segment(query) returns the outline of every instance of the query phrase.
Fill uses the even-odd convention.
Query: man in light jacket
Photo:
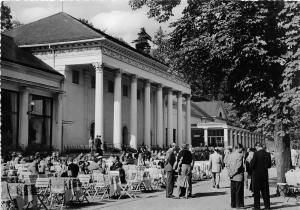
[[[231,154],[229,155],[228,160],[226,164],[231,182],[231,207],[234,208],[243,208],[244,206],[244,170],[243,159],[244,157],[242,152],[243,148],[244,147],[240,144],[239,144],[235,146],[235,151]]]
[[[210,155],[209,160],[209,169],[211,170],[213,177],[213,188],[219,188],[220,177],[220,173],[222,170],[223,160],[222,156],[218,153],[218,149],[216,148],[214,148],[214,153]]]
[[[176,158],[174,152],[175,147],[171,147],[167,152],[165,160],[165,171],[167,176],[166,183],[166,196],[167,198],[171,198],[175,196],[171,195],[173,194],[174,182],[174,171],[173,167],[176,160]]]

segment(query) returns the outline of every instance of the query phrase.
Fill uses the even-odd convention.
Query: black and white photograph
[[[1,68],[0,72],[1,96],[1,134],[1,210],[67,210],[202,210],[265,209],[300,210],[300,1],[273,0],[40,0],[1,0]]]

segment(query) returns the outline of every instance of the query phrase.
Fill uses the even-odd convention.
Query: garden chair
[[[49,201],[48,198],[50,195],[50,179],[48,178],[42,178],[38,177],[36,181],[35,186],[37,190],[37,196],[40,203],[40,206],[39,204],[38,208],[42,206],[46,208],[47,210],[46,204],[48,204],[50,203],[50,199]]]
[[[50,208],[52,207],[53,203],[53,202],[57,202],[57,204],[61,203],[61,208],[60,206],[61,210],[65,204],[66,201],[65,200],[66,190],[65,179],[61,178],[51,178],[50,189],[50,198],[49,196],[50,204]]]
[[[292,197],[294,197],[296,200],[298,202],[300,198],[300,171],[294,170],[293,169],[285,173],[286,180],[287,184],[287,189],[288,193],[290,193],[291,197],[287,201]]]
[[[9,190],[8,183],[6,181],[2,181],[4,182],[1,182],[1,209],[7,209],[9,210],[14,209],[18,209],[17,201],[17,197],[12,197]]]
[[[78,178],[81,183],[81,186],[84,191],[84,195],[85,194],[90,197],[91,197],[91,194],[89,193],[92,193],[93,187],[93,183],[91,183],[91,175],[87,174],[88,175],[84,174],[80,174],[79,173]]]
[[[93,173],[94,188],[95,192],[93,196],[93,199],[95,199],[95,197],[102,194],[101,199],[102,201],[106,195],[110,198],[109,191],[109,178],[108,176],[101,173]]]

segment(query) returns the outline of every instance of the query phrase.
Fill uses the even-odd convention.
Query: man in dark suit
[[[175,147],[171,147],[167,152],[165,160],[165,171],[167,176],[166,185],[166,196],[167,198],[171,198],[175,196],[171,195],[173,194],[174,182],[174,173],[173,166],[176,160],[176,158],[174,152]]]
[[[261,191],[262,195],[264,202],[265,209],[270,209],[270,196],[269,191],[268,174],[268,170],[271,166],[271,158],[270,154],[263,149],[262,144],[258,142],[255,145],[257,151],[254,153],[253,158],[250,164],[251,164],[252,172],[253,187],[254,197],[254,209],[260,209],[260,193]]]

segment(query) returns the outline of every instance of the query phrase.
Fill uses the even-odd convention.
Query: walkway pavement
[[[142,193],[140,198],[134,199],[125,198],[126,199],[97,202],[92,203],[87,207],[79,207],[76,209],[91,210],[103,209],[116,210],[124,209],[133,210],[159,210],[163,209],[166,210],[170,209],[174,210],[181,209],[190,210],[188,209],[207,210],[230,210],[230,187],[226,172],[221,173],[221,182],[220,189],[211,188],[211,181],[209,180],[199,182],[193,185],[193,192],[194,198],[188,199],[182,199],[178,200],[165,198],[165,191],[150,193]],[[288,203],[285,198],[275,197],[276,175],[276,171],[273,167],[270,171],[270,182],[271,204],[271,209],[297,210],[300,210],[300,201],[297,205],[295,199],[291,198]],[[253,197],[249,196],[249,192],[245,189],[245,209],[253,209]],[[261,205],[263,210],[263,202],[261,199]]]

